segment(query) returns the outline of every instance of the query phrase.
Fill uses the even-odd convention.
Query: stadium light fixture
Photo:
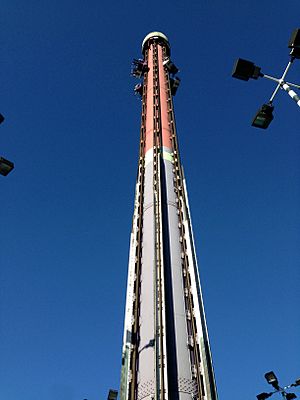
[[[109,392],[107,400],[117,400],[118,392],[118,391],[110,389]]]
[[[274,117],[273,114],[274,107],[270,104],[263,104],[256,114],[252,122],[252,126],[264,129],[267,129]]]
[[[293,400],[297,398],[296,394],[294,393],[286,393],[285,396],[286,400]]]
[[[258,400],[264,400],[270,397],[273,393],[268,393],[265,392],[261,393],[256,396]]]
[[[261,68],[255,65],[253,62],[238,58],[235,63],[233,69],[232,73],[232,77],[246,81],[247,81],[251,78],[254,79],[258,79],[261,73]]]
[[[300,97],[291,88],[294,87],[300,89],[300,85],[298,84],[286,82],[285,78],[295,59],[300,59],[300,29],[295,29],[292,34],[287,46],[291,49],[290,54],[290,60],[285,69],[281,77],[277,78],[270,75],[265,74],[261,72],[261,67],[259,67],[253,62],[240,58],[237,59],[234,65],[232,73],[232,77],[242,80],[247,81],[250,79],[257,79],[261,77],[271,80],[277,84],[268,102],[264,104],[255,116],[252,122],[252,126],[259,128],[266,129],[273,119],[272,113],[274,108],[273,105],[273,100],[280,89],[283,89],[296,103],[300,108]]]
[[[288,46],[291,50],[290,55],[298,59],[300,58],[300,29],[295,29],[292,33],[292,34],[289,41]]]
[[[0,157],[0,174],[4,176],[6,176],[12,171],[14,167],[14,163],[4,158],[5,157]]]
[[[290,385],[295,387],[297,386],[300,386],[300,378],[298,378],[298,380],[297,378],[293,384]]]
[[[273,371],[269,371],[271,372],[268,372],[264,375],[266,380],[270,384],[277,390],[279,389],[279,383],[277,378],[274,372]]]
[[[286,389],[288,389],[292,387],[293,386],[299,386],[300,384],[300,379],[298,379],[293,383],[289,385],[284,387],[280,387],[279,384],[278,380],[274,372],[270,371],[264,374],[265,378],[269,384],[273,386],[275,390],[272,392],[268,393],[264,392],[257,395],[257,400],[265,400],[270,397],[275,393],[280,393],[285,400],[293,400],[297,398],[296,394],[295,393],[287,392]]]

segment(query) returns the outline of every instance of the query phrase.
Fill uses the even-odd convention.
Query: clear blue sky
[[[1,68],[1,92],[0,111],[7,118],[0,128],[0,154],[15,162],[15,170],[6,178],[0,177],[1,196],[0,263],[0,398],[7,400],[105,400],[109,387],[119,388],[119,381],[128,253],[138,153],[140,102],[133,94],[135,80],[129,76],[131,59],[140,56],[140,45],[145,35],[154,30],[161,30],[169,37],[174,62],[180,67],[182,83],[174,100],[181,153],[187,179],[205,304],[219,395],[220,399],[255,399],[256,394],[269,389],[263,378],[264,372],[274,369],[284,385],[300,375],[299,339],[300,335],[299,301],[300,267],[300,110],[286,94],[281,91],[275,101],[275,119],[266,132],[250,127],[251,119],[261,104],[267,101],[274,85],[266,80],[243,82],[231,78],[232,65],[237,57],[253,60],[268,74],[280,75],[288,60],[287,43],[292,30],[300,26],[300,0],[237,1],[213,0],[148,2],[144,1],[48,0],[3,0],[1,6],[0,28]],[[300,81],[300,60],[288,76],[290,81]]]

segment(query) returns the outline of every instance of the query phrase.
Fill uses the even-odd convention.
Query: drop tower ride
[[[143,59],[134,60],[132,74],[142,80],[134,89],[141,96],[142,104],[139,157],[129,259],[120,394],[121,400],[217,400],[217,395],[195,251],[186,185],[180,158],[176,130],[173,103],[173,97],[181,80],[176,76],[178,69],[170,58],[170,47],[168,39],[163,33],[153,32],[146,36],[142,44]]]

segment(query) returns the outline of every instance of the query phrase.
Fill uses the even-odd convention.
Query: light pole
[[[269,384],[273,386],[275,390],[272,392],[267,393],[265,392],[261,393],[256,396],[258,400],[265,400],[270,397],[275,393],[280,393],[285,400],[293,400],[297,398],[296,394],[294,393],[286,392],[286,389],[288,389],[292,387],[295,387],[300,385],[300,379],[298,379],[293,383],[284,387],[280,387],[279,384],[278,380],[274,372],[270,371],[265,374],[265,378]]]
[[[254,117],[252,121],[252,126],[259,128],[266,129],[273,119],[273,109],[274,111],[273,101],[280,88],[288,93],[288,94],[296,103],[300,108],[300,97],[296,94],[292,88],[293,87],[300,89],[300,85],[292,83],[286,82],[285,78],[295,59],[300,59],[300,29],[295,29],[292,34],[288,44],[290,51],[290,60],[285,69],[281,77],[277,78],[270,75],[265,74],[261,72],[261,67],[256,66],[253,62],[238,58],[235,63],[232,73],[232,77],[242,80],[247,81],[250,79],[257,79],[261,77],[268,79],[277,83],[276,87],[267,103],[263,104]]]
[[[14,167],[14,163],[8,160],[3,157],[0,156],[0,174],[4,176],[6,176],[11,172]],[[0,112],[0,124],[4,121],[4,117]]]

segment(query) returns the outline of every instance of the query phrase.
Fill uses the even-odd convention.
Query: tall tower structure
[[[180,81],[176,75],[178,70],[170,58],[170,47],[168,39],[162,32],[152,32],[146,36],[142,44],[143,59],[134,60],[132,74],[142,80],[134,89],[141,96],[142,106],[139,157],[133,220],[132,225],[129,261],[123,345],[120,400],[217,400],[217,396],[207,329],[198,272],[185,179],[180,159],[175,122],[173,99]]]

